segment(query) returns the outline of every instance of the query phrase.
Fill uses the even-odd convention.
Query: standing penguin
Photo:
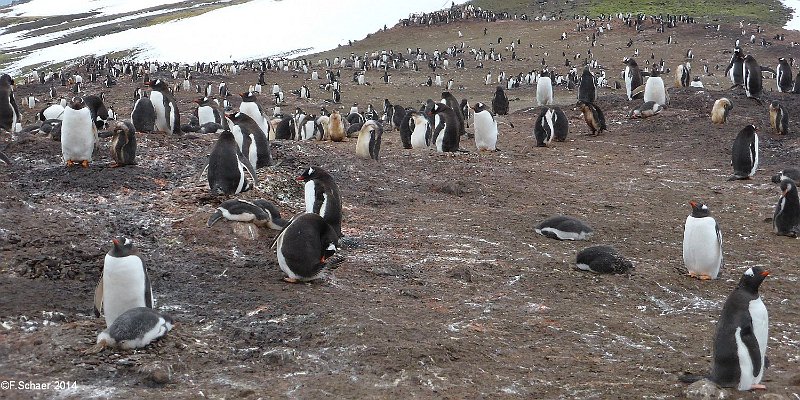
[[[509,101],[505,94],[502,86],[497,86],[495,93],[492,100],[492,108],[495,114],[500,115],[507,115],[509,110]]]
[[[460,135],[457,128],[458,124],[456,114],[449,106],[441,103],[435,103],[429,99],[426,104],[425,111],[427,116],[435,120],[438,115],[440,123],[434,127],[432,138],[432,143],[435,143],[438,152],[455,152],[459,151]]]
[[[554,106],[552,107],[543,107],[540,112],[534,126],[534,136],[538,147],[545,147],[553,140],[561,142],[565,141],[569,130],[569,124],[566,115],[560,108]]]
[[[663,106],[667,105],[668,101],[665,86],[662,78],[658,74],[655,69],[645,83],[644,96],[644,102],[653,101]]]
[[[776,79],[777,87],[779,92],[791,92],[793,88],[793,76],[790,64],[785,58],[781,57],[779,61],[778,65],[776,69]]]
[[[15,129],[21,118],[15,98],[13,89],[14,83],[11,77],[7,74],[2,74],[0,77],[0,128],[10,132]]]
[[[596,89],[597,83],[595,77],[590,70],[589,65],[586,65],[583,70],[580,82],[578,94],[578,100],[587,103],[594,103],[596,100]]]
[[[134,103],[131,119],[136,131],[148,133],[153,132],[155,128],[156,114],[153,104],[148,97],[142,97]]]
[[[452,109],[456,117],[456,125],[459,135],[463,135],[466,134],[464,121],[465,117],[460,108],[459,103],[455,97],[449,92],[442,92],[442,102]]]
[[[625,58],[623,62],[626,66],[623,74],[624,76],[626,90],[627,96],[629,101],[636,97],[632,95],[633,91],[637,88],[642,85],[642,77],[641,72],[636,61],[632,58]]]
[[[549,105],[554,103],[552,83],[549,71],[544,70],[541,74],[537,81],[536,96],[537,102],[539,106],[544,106]]]
[[[429,120],[422,115],[415,112],[409,112],[410,117],[413,122],[413,132],[410,133],[410,137],[409,139],[411,148],[420,149],[429,148],[432,134],[432,131]]]
[[[752,55],[747,55],[744,60],[744,68],[743,83],[745,90],[746,96],[755,100],[761,104],[760,96],[763,89],[763,80],[760,65]]]
[[[256,93],[252,92],[248,92],[244,93],[241,93],[242,101],[239,108],[240,112],[249,116],[257,123],[261,130],[265,135],[269,135],[270,130],[269,125],[262,109],[256,101]]]
[[[691,80],[689,64],[688,62],[683,64],[679,64],[676,68],[675,75],[675,87],[689,87]]]
[[[296,178],[297,181],[304,182],[305,204],[307,213],[312,213],[320,215],[333,229],[341,237],[342,210],[341,201],[338,188],[332,176],[327,171],[315,166],[304,169],[303,173]]]
[[[231,130],[224,130],[220,135],[211,153],[207,167],[209,188],[214,195],[226,194],[227,195],[237,194],[249,190],[258,184],[256,173],[251,163],[242,153]],[[247,181],[245,169],[253,180],[253,184]]]
[[[734,51],[729,64],[724,73],[729,77],[733,85],[731,88],[738,86],[742,86],[744,83],[743,76],[744,78],[744,55],[740,47],[736,47]]]
[[[156,113],[156,127],[160,132],[169,133],[180,134],[180,116],[176,100],[170,93],[167,83],[158,78],[145,84],[151,88],[149,96]]]
[[[775,207],[773,219],[773,224],[774,232],[779,235],[784,236],[796,237],[800,229],[800,199],[798,196],[798,190],[794,180],[787,178],[783,178],[780,183],[780,187],[782,192],[781,196]]]
[[[329,118],[329,130],[328,135],[331,141],[338,142],[344,141],[346,136],[346,132],[343,121],[341,115],[338,111],[334,111]]]
[[[193,100],[194,103],[198,104],[198,106],[194,111],[194,116],[198,119],[198,123],[200,126],[204,125],[208,123],[214,123],[221,124],[221,116],[219,112],[211,103],[211,99],[207,97],[204,97]]]
[[[776,134],[783,135],[787,135],[789,132],[789,125],[788,114],[784,107],[777,102],[778,101],[773,101],[769,107],[769,111],[770,125],[772,129]]]
[[[147,271],[131,240],[127,238],[117,238],[112,240],[113,248],[106,254],[101,278],[95,290],[94,304],[94,311],[96,316],[104,315],[108,328],[112,325],[118,317],[128,310],[137,307],[153,308],[153,296]]]
[[[72,98],[71,105],[65,109],[61,126],[61,139],[62,155],[68,168],[79,162],[84,168],[88,168],[97,139],[97,133],[96,126],[93,122],[90,110],[85,105],[83,99],[79,97]]]
[[[739,132],[733,144],[732,153],[732,159],[731,163],[734,170],[734,174],[728,180],[750,179],[755,173],[758,167],[759,161],[759,139],[757,133],[757,128],[753,125],[748,125]]]
[[[356,154],[361,157],[366,158],[370,158],[378,161],[381,144],[381,140],[383,129],[380,124],[373,120],[369,120],[363,124],[359,132],[356,147]]]
[[[136,131],[133,125],[127,121],[113,121],[110,129],[113,134],[111,145],[111,155],[114,162],[113,167],[119,167],[127,165],[136,165]]]
[[[109,346],[127,350],[133,349],[144,348],[153,341],[160,338],[173,328],[173,320],[169,315],[163,314],[148,307],[136,307],[128,310],[123,313],[110,325],[97,336],[97,345],[88,352],[98,352],[104,347]]]
[[[231,122],[239,128],[244,136],[251,136],[253,143],[254,159],[248,154],[248,158],[253,166],[258,169],[272,165],[272,160],[268,136],[263,132],[258,124],[249,115],[239,112],[228,116]],[[231,132],[235,129],[231,126]]]
[[[323,269],[329,264],[329,260],[335,253],[339,236],[333,227],[317,214],[311,213],[306,213],[293,218],[276,238],[271,247],[276,248],[277,257],[280,269],[288,276],[283,279],[291,283],[305,282],[318,279]]]
[[[730,100],[726,98],[722,98],[715,101],[711,113],[711,117],[712,123],[717,124],[722,124],[726,123],[728,115],[733,106]]]
[[[403,110],[405,111],[403,117],[398,125],[399,134],[403,148],[406,149],[410,149],[413,147],[411,143],[412,134],[415,127],[415,122],[413,118],[416,113],[414,109]]]
[[[474,134],[475,144],[478,151],[496,151],[496,145],[498,137],[498,127],[494,115],[487,109],[486,105],[478,101],[473,107],[475,113],[474,116]]]
[[[702,280],[716,279],[723,261],[722,246],[722,236],[718,224],[710,214],[708,207],[704,204],[691,201],[692,213],[686,218],[683,242],[683,259],[689,275]]]
[[[593,103],[585,103],[579,101],[576,106],[582,112],[585,121],[591,132],[591,135],[597,135],[601,133],[605,130],[607,130],[606,121],[602,110]]]

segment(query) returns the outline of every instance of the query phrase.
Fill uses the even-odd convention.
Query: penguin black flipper
[[[742,324],[740,333],[741,339],[748,351],[752,364],[752,375],[755,376],[759,375],[761,368],[761,359],[759,343],[754,333],[751,321],[749,317],[747,317],[745,322]]]
[[[380,125],[376,125],[376,129],[372,130],[370,134],[369,151],[370,155],[374,160],[378,161],[381,144],[383,130]]]
[[[207,221],[207,227],[211,227],[219,220],[223,218],[223,212],[218,209],[217,208],[216,212],[211,215]]]
[[[143,265],[142,267],[144,270],[145,294],[144,292],[145,300],[145,306],[148,308],[153,308],[153,297],[152,290],[149,279],[149,275],[148,275],[146,270]]]
[[[96,286],[94,300],[93,310],[95,317],[99,317],[102,315],[103,305],[103,278],[102,273],[100,279]]]

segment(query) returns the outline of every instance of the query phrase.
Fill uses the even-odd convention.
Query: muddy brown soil
[[[15,165],[0,168],[0,379],[51,384],[49,390],[0,390],[1,398],[407,398],[666,399],[683,397],[687,386],[676,379],[685,372],[701,374],[709,369],[714,327],[723,302],[747,267],[759,265],[772,272],[761,288],[770,315],[769,368],[765,375],[766,392],[796,398],[800,392],[800,301],[798,297],[798,240],[773,235],[770,216],[780,193],[769,177],[784,166],[798,165],[798,135],[778,136],[770,132],[766,109],[729,85],[715,65],[726,65],[738,25],[715,32],[700,24],[669,30],[679,40],[671,46],[650,27],[640,35],[616,23],[594,51],[613,83],[618,77],[629,36],[635,39],[642,65],[651,52],[675,66],[688,47],[695,49],[695,72],[706,62],[714,76],[703,77],[708,89],[670,89],[671,105],[658,116],[644,120],[627,120],[631,107],[622,90],[601,88],[598,103],[607,115],[609,132],[594,138],[572,107],[576,93],[557,88],[557,101],[571,118],[568,141],[537,149],[531,129],[536,115],[533,85],[509,91],[512,114],[504,118],[497,153],[478,153],[470,139],[461,141],[465,152],[454,155],[403,149],[396,131],[385,133],[380,162],[356,158],[353,143],[275,141],[271,144],[276,165],[259,171],[261,186],[236,198],[273,200],[287,216],[303,211],[302,189],[293,179],[302,167],[313,165],[325,168],[336,178],[344,203],[343,232],[358,244],[340,250],[347,262],[312,284],[286,284],[270,244],[276,233],[225,220],[208,229],[205,220],[224,198],[211,197],[201,173],[217,135],[139,134],[138,166],[110,169],[108,141],[102,140],[89,169],[64,167],[59,144],[42,135],[2,136]],[[93,291],[113,236],[131,237],[147,265],[159,308],[176,318],[176,328],[156,344],[139,351],[105,351],[97,355],[83,355],[105,324],[91,315]],[[516,73],[537,68],[545,50],[553,65],[563,63],[561,52],[584,52],[588,45],[571,22],[509,22],[490,24],[467,22],[431,28],[396,28],[327,54],[345,55],[389,48],[404,51],[412,42],[428,51],[459,42],[455,32],[462,29],[467,46],[488,48],[488,40],[520,38],[519,61],[487,62],[489,70]],[[690,199],[707,203],[723,231],[725,263],[719,280],[702,282],[686,276],[681,257],[682,233]],[[419,86],[431,72],[393,71],[392,84],[381,84],[378,71],[368,71],[369,86],[354,86],[343,69],[343,104],[380,105],[383,97],[408,107],[437,96],[443,88]],[[760,128],[761,164],[753,180],[730,182],[730,148],[737,132],[751,122]],[[636,265],[631,274],[603,276],[575,270],[575,253],[596,243],[613,245]],[[588,220],[596,233],[586,242],[560,242],[535,234],[533,226],[557,212]],[[485,73],[467,58],[467,70],[442,70],[443,78],[457,80],[456,98],[489,103],[495,86],[482,84]],[[121,116],[129,115],[134,84],[122,82],[110,90],[88,83],[87,93],[104,92]],[[800,40],[798,33],[787,32],[787,40],[766,49],[748,44],[744,48],[772,67],[778,55],[791,56],[789,40]],[[329,95],[307,81],[313,92],[310,102],[288,95],[283,110],[318,110]],[[226,81],[234,94],[258,79],[253,71],[234,76],[199,76],[195,83]],[[708,116],[712,103],[724,95],[735,103],[727,125],[713,127]],[[287,94],[309,78],[300,72],[270,72],[266,80],[280,82]],[[767,91],[765,101],[780,100],[790,112],[792,133],[800,131],[792,112],[800,107],[800,96]],[[196,93],[178,92],[184,121]],[[45,99],[47,86],[18,87],[18,98],[32,92]],[[729,392],[732,398],[755,399],[764,393]],[[556,40],[563,30],[571,33],[569,41]],[[37,110],[23,110],[30,121]]]

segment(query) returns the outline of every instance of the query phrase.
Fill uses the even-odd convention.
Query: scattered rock
[[[761,400],[791,400],[786,396],[781,394],[773,393],[767,393],[762,395],[758,398]]]
[[[449,276],[451,278],[463,281],[464,282],[472,282],[473,280],[472,274],[469,268],[462,266],[451,269]]]
[[[248,223],[232,222],[232,228],[234,235],[240,238],[248,240],[257,240],[259,237],[259,233],[257,227],[252,224]]]
[[[793,375],[789,380],[789,384],[792,386],[800,386],[800,373]]]
[[[466,193],[463,182],[457,181],[453,181],[440,184],[434,184],[431,189],[433,191],[445,194],[448,194],[456,196],[461,197]]]
[[[715,399],[724,399],[729,397],[729,393],[726,391],[720,388],[714,383],[707,379],[703,379],[693,383],[687,388],[685,393],[688,399],[706,400]]]

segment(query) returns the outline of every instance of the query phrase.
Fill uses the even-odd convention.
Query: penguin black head
[[[114,257],[125,257],[130,255],[135,254],[135,249],[130,239],[124,237],[120,237],[112,240],[113,245],[112,250],[108,253]]]
[[[772,109],[776,110],[780,107],[780,103],[777,101],[772,101],[769,106],[772,111]]]
[[[794,191],[792,190],[797,191],[795,182],[790,178],[786,177],[783,177],[780,182],[780,186],[782,193],[782,197],[785,197],[789,192]]]
[[[692,208],[691,216],[695,218],[699,218],[708,217],[710,214],[710,210],[706,205],[702,203],[698,203],[694,201],[690,201],[689,204]]]
[[[758,290],[761,284],[764,280],[770,273],[760,267],[756,266],[747,269],[743,274],[736,288],[740,288],[750,293],[754,294],[758,294]]]
[[[169,89],[167,83],[163,81],[160,79],[154,79],[156,80],[152,80],[149,82],[145,83],[145,85],[150,87],[155,90],[160,91],[166,91]]]
[[[205,106],[209,105],[210,99],[207,97],[203,97],[198,99],[193,100],[193,102],[201,106]]]
[[[76,110],[79,110],[85,107],[85,103],[83,98],[81,97],[74,97],[70,100],[69,107]]]
[[[306,182],[310,181],[318,177],[323,173],[326,172],[318,167],[311,166],[305,169],[296,179],[297,181]]]
[[[476,112],[474,113],[479,113],[485,110],[486,110],[486,106],[484,103],[478,102],[474,104],[473,109]]]
[[[752,125],[748,125],[743,128],[743,131],[747,131],[749,133],[753,133],[758,132],[758,128],[754,125],[750,124]]]
[[[0,86],[13,86],[14,82],[10,75],[6,74],[2,74],[1,76],[0,74]]]
[[[241,95],[243,101],[255,101],[255,93],[248,91],[249,92],[241,93],[240,92],[240,97]]]

